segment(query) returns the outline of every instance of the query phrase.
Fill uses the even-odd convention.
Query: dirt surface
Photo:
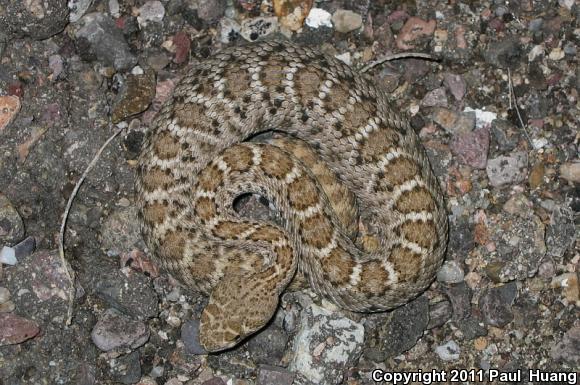
[[[448,374],[440,383],[477,383],[481,380],[505,383],[570,383],[580,368],[580,244],[577,238],[580,206],[579,111],[580,72],[578,47],[580,6],[574,0],[440,1],[177,0],[173,1],[73,0],[22,1],[0,0],[0,249],[0,385],[41,384],[349,384],[374,384],[372,373],[435,371]],[[431,54],[436,60],[402,59],[377,65],[368,71],[392,96],[394,104],[408,115],[414,129],[419,133],[447,196],[450,227],[447,261],[430,289],[416,300],[392,312],[368,315],[344,313],[306,290],[285,294],[276,318],[260,333],[229,352],[209,356],[197,353],[196,327],[205,298],[179,285],[150,261],[136,222],[133,181],[143,135],[155,112],[190,64],[223,47],[276,38],[311,45],[360,69],[385,54],[414,51]],[[126,128],[105,151],[80,190],[68,218],[65,254],[76,275],[73,322],[66,326],[67,303],[72,288],[56,249],[61,216],[75,184],[103,142],[120,127]],[[247,196],[238,203],[242,214],[273,220],[265,201]],[[472,368],[471,377],[451,380],[452,370]],[[490,378],[495,368],[506,378]]]

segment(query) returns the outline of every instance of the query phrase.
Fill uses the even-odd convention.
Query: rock
[[[302,310],[301,325],[295,337],[292,354],[288,368],[291,371],[299,373],[317,384],[324,385],[338,384],[342,382],[344,369],[353,365],[360,355],[364,338],[364,330],[363,326],[329,311],[317,305],[313,304]]]
[[[7,288],[3,287],[0,287],[0,304],[2,304],[6,302],[10,299],[10,292]]]
[[[444,88],[440,87],[427,93],[421,101],[421,105],[425,107],[447,107],[448,103],[447,97]]]
[[[332,28],[332,21],[331,23],[332,15],[324,9],[318,8],[312,8],[305,21],[306,25],[310,27],[315,29],[319,28],[323,26],[325,27]]]
[[[258,370],[257,381],[257,385],[292,385],[294,380],[295,375],[284,368],[267,365],[261,365]]]
[[[576,183],[580,183],[580,162],[569,162],[563,163],[560,167],[560,177],[561,177],[571,182]],[[1,130],[1,125],[0,128]]]
[[[451,340],[444,344],[440,345],[435,348],[435,352],[441,360],[446,361],[457,361],[460,357],[461,350],[458,344],[455,341]]]
[[[256,363],[260,364],[279,365],[284,354],[288,339],[288,335],[279,327],[273,324],[261,331],[248,341],[247,347],[250,354]]]
[[[204,382],[200,385],[226,385],[226,384],[223,379],[222,379],[219,377],[214,377]]]
[[[4,246],[0,251],[0,264],[12,265],[16,265],[18,261],[17,261],[14,248],[8,247],[9,246]]]
[[[173,60],[176,64],[180,64],[185,62],[188,60],[191,46],[191,42],[189,36],[185,31],[181,31],[174,35],[172,40],[175,47],[175,55]]]
[[[456,261],[445,261],[441,268],[437,273],[437,281],[447,284],[453,284],[463,282],[464,278],[464,272],[461,264]]]
[[[197,12],[199,17],[203,20],[207,22],[213,22],[219,20],[224,14],[226,10],[227,2],[226,0],[199,0]]]
[[[149,0],[138,9],[139,15],[137,18],[138,23],[141,28],[145,27],[149,22],[157,23],[161,23],[165,15],[165,9],[163,5],[160,1],[156,0]]]
[[[479,337],[486,336],[487,334],[487,330],[485,326],[484,322],[477,318],[471,317],[460,321],[458,325],[463,335],[466,340],[473,340]]]
[[[461,282],[461,283],[448,287],[444,289],[451,303],[453,311],[452,319],[455,321],[463,319],[469,317],[471,313],[471,304],[472,292],[465,282]]]
[[[514,152],[509,156],[501,156],[488,160],[486,170],[491,185],[495,187],[500,187],[509,184],[516,184],[525,180],[527,172],[528,158],[526,152]]]
[[[68,6],[70,11],[69,18],[70,22],[73,23],[77,22],[87,11],[92,4],[94,0],[68,0]]]
[[[0,0],[0,24],[7,33],[10,38],[14,37],[19,38],[29,36],[33,39],[38,40],[46,39],[62,31],[69,22],[69,10],[67,6],[67,0],[30,0],[24,1]]]
[[[547,251],[547,254],[553,257],[562,258],[567,250],[571,248],[576,243],[577,234],[574,223],[574,213],[571,207],[567,206],[557,206],[553,209],[550,217],[550,221],[546,229],[546,235],[545,239]]]
[[[499,68],[509,68],[514,69],[520,62],[522,54],[522,49],[521,44],[519,41],[519,37],[510,37],[504,38],[496,42],[490,42],[488,48],[484,53],[484,57],[485,61]]]
[[[16,315],[12,313],[0,313],[0,346],[18,344],[36,336],[41,331],[37,323],[33,321]]]
[[[453,310],[450,301],[446,300],[441,301],[429,306],[429,322],[426,329],[431,329],[439,327],[445,324],[451,317]]]
[[[17,96],[7,95],[9,96],[0,96],[0,133],[14,120],[21,107],[20,98]]]
[[[130,251],[139,245],[142,241],[140,233],[140,228],[137,219],[137,208],[133,206],[128,207],[116,207],[112,213],[106,218],[101,228],[101,238],[102,247],[107,251],[109,255],[119,255]]]
[[[222,18],[220,21],[220,26],[219,28],[220,32],[219,37],[220,35],[220,42],[227,44],[236,40],[240,34],[241,30],[241,27],[236,21],[229,18]]]
[[[347,33],[361,28],[362,24],[362,18],[360,15],[348,10],[340,9],[335,11],[331,19],[332,22],[336,31],[342,33]]]
[[[114,309],[108,309],[100,316],[91,333],[91,338],[94,344],[100,349],[104,351],[110,351],[115,349],[128,348],[135,349],[144,344],[149,338],[149,328],[142,322],[133,320]]]
[[[551,288],[562,288],[563,293],[566,300],[569,304],[580,305],[580,290],[578,277],[576,273],[565,273],[561,275],[553,278],[551,282]]]
[[[434,33],[436,26],[436,20],[431,20],[425,21],[417,17],[410,17],[401,29],[396,39],[397,47],[402,50],[407,50],[415,48],[416,44],[409,44],[424,36],[430,37]]]
[[[15,306],[14,302],[10,301],[7,301],[3,303],[0,303],[0,313],[10,313],[14,311],[15,310]]]
[[[242,37],[248,41],[252,42],[257,40],[272,33],[277,31],[279,29],[278,20],[276,17],[256,17],[258,18],[247,19],[243,21],[241,26],[240,33]]]
[[[194,320],[189,320],[184,323],[181,328],[181,338],[184,344],[185,350],[188,354],[202,355],[207,354],[207,351],[204,349],[199,340],[199,320],[193,319]]]
[[[497,327],[504,327],[513,320],[514,316],[512,310],[512,306],[517,294],[517,287],[515,282],[511,282],[507,284],[485,290],[482,296],[479,300],[479,307],[486,323],[489,325]]]
[[[20,260],[30,255],[34,252],[36,245],[36,241],[34,237],[31,236],[26,238],[22,241],[13,247],[15,255],[16,260]]]
[[[57,80],[62,73],[64,69],[64,65],[62,56],[58,55],[51,55],[48,60],[49,64],[49,68],[50,68],[52,72],[50,76],[49,75],[50,80],[55,81]]]
[[[459,113],[442,107],[438,107],[433,109],[432,119],[446,131],[454,135],[471,132],[475,127],[475,113]]]
[[[18,242],[24,238],[24,224],[20,216],[6,196],[0,193],[0,244],[6,243],[9,244],[13,244]]]
[[[114,366],[112,366],[110,370],[113,380],[120,382],[127,385],[134,384],[141,378],[141,372],[140,355],[138,351],[134,351],[130,353],[117,358],[114,362]]]
[[[580,366],[580,326],[574,326],[564,334],[562,340],[553,346],[550,353],[553,360],[564,362],[573,367],[577,367]]]
[[[151,287],[150,279],[142,274],[133,272],[126,275],[116,269],[113,274],[102,277],[95,285],[95,291],[109,306],[117,309],[130,316],[140,320],[144,320],[158,315],[158,299],[154,291]]]
[[[476,169],[485,169],[487,162],[487,154],[489,149],[490,137],[489,130],[485,127],[469,132],[463,132],[454,136],[451,145],[452,151],[457,157],[460,162]]]
[[[422,296],[405,305],[395,309],[386,315],[384,314],[378,314],[367,317],[367,321],[365,324],[365,330],[367,334],[367,338],[365,350],[365,356],[372,361],[379,362],[398,355],[412,348],[423,334],[427,327],[429,320],[429,305],[426,296]]]
[[[466,92],[467,86],[464,78],[460,75],[449,73],[444,73],[444,79],[443,83],[444,85],[454,97],[458,101],[462,100]]]
[[[156,87],[155,72],[151,69],[140,75],[129,74],[118,95],[114,104],[111,114],[112,123],[117,123],[131,116],[139,113],[145,111],[154,99]]]
[[[75,34],[77,40],[81,40],[77,44],[81,46],[81,57],[87,58],[100,61],[106,65],[112,66],[118,71],[126,70],[137,64],[137,58],[131,53],[128,45],[120,29],[116,27],[114,21],[106,15],[99,13],[93,13],[83,16],[79,21],[80,27]]]

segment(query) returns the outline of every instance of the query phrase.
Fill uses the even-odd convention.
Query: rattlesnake
[[[194,65],[184,76],[158,114],[148,132],[138,166],[137,189],[143,233],[149,248],[161,265],[187,286],[211,295],[200,319],[200,342],[209,352],[227,349],[264,326],[274,314],[280,295],[298,272],[317,293],[345,309],[358,312],[385,311],[408,302],[430,284],[443,259],[447,238],[447,220],[443,197],[417,136],[405,118],[392,107],[385,92],[347,65],[316,50],[284,42],[266,42],[224,50]],[[277,209],[281,225],[241,217],[232,207],[234,199],[242,193],[255,193],[266,197]],[[243,141],[270,128],[308,143],[284,146]],[[357,239],[357,205],[369,221],[375,243]],[[329,166],[331,176],[309,170],[323,163]],[[301,160],[290,154],[292,148],[304,153]]]

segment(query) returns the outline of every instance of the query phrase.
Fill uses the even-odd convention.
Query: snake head
[[[231,348],[266,325],[275,313],[278,303],[278,293],[274,290],[268,288],[263,284],[253,285],[254,281],[247,277],[234,276],[236,277],[224,277],[211,293],[209,303],[204,309],[201,316],[199,334],[200,342],[206,351],[215,352]]]

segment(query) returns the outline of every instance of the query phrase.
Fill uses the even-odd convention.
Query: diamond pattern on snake
[[[208,294],[209,300],[200,317],[200,342],[209,353],[231,348],[266,325],[276,311],[280,295],[296,277],[302,277],[316,293],[346,310],[357,312],[375,312],[396,308],[417,296],[429,286],[444,258],[448,229],[444,198],[424,151],[406,118],[389,101],[389,95],[369,78],[341,62],[314,49],[283,42],[266,42],[226,49],[192,66],[154,119],[139,160],[136,188],[144,238],[159,264],[188,287]],[[279,223],[262,222],[241,216],[232,208],[237,196],[249,193],[260,194],[276,207]],[[269,143],[246,142],[248,138],[274,127],[286,137]],[[359,212],[364,212],[373,230],[372,237],[363,237],[358,233]]]

